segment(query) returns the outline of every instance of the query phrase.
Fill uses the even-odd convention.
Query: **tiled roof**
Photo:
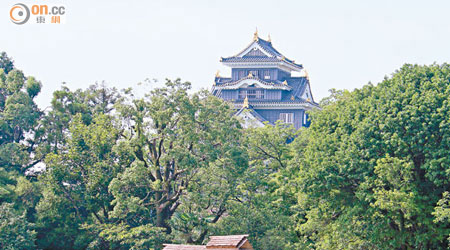
[[[286,93],[282,96],[282,100],[280,101],[284,102],[291,101],[291,97],[292,95],[297,98],[299,99],[300,95],[301,97],[306,88],[308,83],[308,79],[305,77],[294,77],[292,78],[288,78],[287,81],[288,85],[292,87],[292,91],[288,93]]]
[[[235,85],[244,80],[249,79],[255,80],[264,85],[268,86],[275,87],[283,89],[291,89],[292,87],[288,84],[289,85],[284,85],[281,81],[275,80],[272,81],[274,82],[268,82],[261,79],[257,77],[253,76],[247,76],[236,81],[232,81],[222,82],[223,83],[218,86],[231,86]],[[216,83],[217,85],[217,82]]]
[[[267,120],[254,110],[250,108],[241,108],[240,110],[235,113],[235,115],[238,115],[244,111],[247,111],[251,113],[249,114],[252,114],[258,121],[263,122],[267,121]]]
[[[223,247],[237,247],[249,236],[247,235],[232,235],[228,236],[210,236],[210,240],[206,246],[207,250],[208,248]]]
[[[224,84],[230,82],[232,82],[232,79],[228,77],[229,78],[225,77],[216,77],[215,79],[215,83],[221,85],[219,84]]]
[[[303,67],[301,64],[297,64],[290,60],[286,59],[283,60],[278,58],[268,57],[230,57],[226,58],[221,58],[221,61],[224,62],[243,62],[247,63],[262,62],[287,62],[287,63],[295,66],[300,68],[304,68]]]
[[[275,56],[284,56],[279,52],[273,47],[271,42],[265,40],[260,38],[258,38],[258,44],[269,53]]]
[[[164,244],[164,246],[163,250],[205,250],[206,248],[206,246],[202,245],[187,245],[169,244]]]
[[[227,58],[222,58],[222,62],[281,62],[281,60],[276,58],[270,57],[229,57]]]
[[[238,249],[244,249],[253,250],[253,249],[247,238],[249,235],[231,235],[229,236],[210,236],[210,240],[205,247],[205,245],[192,245],[170,244],[164,244],[163,250],[207,250],[205,249],[211,250],[215,250]]]
[[[246,56],[242,57],[238,56],[234,56],[225,58],[221,58],[222,62],[286,62],[293,65],[302,68],[304,67],[300,64],[296,64],[293,60],[288,59],[285,57],[273,47],[271,42],[265,40],[260,38],[258,38],[258,40],[253,42],[255,42],[266,52],[272,56],[273,57],[263,56]],[[242,51],[244,51],[249,47],[251,46],[251,43],[248,47]]]
[[[249,100],[249,104],[251,105],[266,104],[298,104],[309,103],[309,102],[301,98],[295,98],[295,100],[288,100],[278,101],[270,100],[266,100],[260,101],[262,100],[255,101]],[[236,100],[238,101],[233,102],[237,104],[243,103],[243,101],[241,100]]]

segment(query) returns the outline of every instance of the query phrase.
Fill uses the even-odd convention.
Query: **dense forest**
[[[206,242],[209,235],[248,234],[255,250],[299,249],[445,249],[449,246],[450,222],[450,65],[405,65],[377,85],[369,84],[353,91],[332,90],[330,96],[321,101],[321,109],[310,113],[311,127],[298,130],[281,123],[260,128],[242,129],[229,104],[211,95],[206,91],[192,92],[190,83],[179,80],[167,80],[164,87],[153,89],[143,97],[136,97],[131,89],[119,90],[97,83],[86,89],[71,90],[65,86],[54,92],[51,107],[41,110],[34,101],[43,84],[34,77],[25,75],[6,54],[1,53],[0,64],[0,249],[161,249],[162,243],[200,244]]]

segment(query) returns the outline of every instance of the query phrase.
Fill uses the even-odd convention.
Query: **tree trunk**
[[[168,206],[166,206],[158,205],[156,211],[156,226],[159,227],[164,228],[166,229],[166,233],[169,234],[172,232],[171,228],[167,223],[167,222],[169,215],[169,210]],[[163,203],[165,202],[162,202],[159,204]]]

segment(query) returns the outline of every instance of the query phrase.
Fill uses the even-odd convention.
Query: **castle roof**
[[[250,100],[250,104],[255,104],[261,106],[272,104],[302,104],[309,103],[315,106],[319,106],[314,101],[311,96],[309,100],[304,97],[304,93],[309,89],[309,81],[308,77],[305,76],[301,77],[292,77],[283,82],[275,80],[271,82],[267,82],[255,77],[247,77],[240,79],[236,81],[232,81],[231,78],[224,78],[216,77],[216,84],[213,88],[213,93],[216,93],[216,91],[237,89],[248,86],[248,84],[252,84],[252,86],[258,87],[266,89],[277,89],[286,90],[289,91],[283,94],[281,99],[277,101],[269,100]],[[239,103],[239,99],[234,102]]]
[[[234,114],[237,116],[244,112],[248,112],[250,114],[257,120],[262,123],[266,121],[268,121],[253,109],[251,107],[245,108],[247,107],[243,107]]]
[[[304,67],[300,64],[296,64],[295,61],[289,59],[279,52],[273,47],[272,42],[263,39],[257,36],[255,32],[255,36],[252,42],[247,47],[237,54],[231,57],[221,58],[221,62],[229,66],[235,66],[239,64],[267,64],[272,66],[277,65],[282,67],[286,70],[299,71]]]
[[[283,82],[276,80],[272,80],[271,82],[265,81],[257,77],[252,76],[248,76],[235,81],[231,81],[231,79],[228,81],[220,81],[220,80],[216,78],[216,87],[224,89],[237,89],[248,83],[254,84],[258,84],[261,88],[270,89],[277,89],[290,90],[293,88],[287,84],[283,84]]]

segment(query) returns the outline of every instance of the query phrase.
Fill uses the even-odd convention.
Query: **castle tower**
[[[234,56],[221,58],[221,62],[225,65],[231,68],[231,77],[222,77],[217,73],[215,78],[215,82],[212,88],[212,93],[216,96],[233,103],[236,110],[236,115],[243,119],[245,127],[254,126],[264,126],[264,123],[274,124],[277,120],[294,125],[294,127],[298,129],[303,126],[309,126],[308,118],[305,111],[320,107],[314,100],[311,91],[308,75],[301,64],[294,63],[295,61],[288,59],[276,50],[272,45],[271,39],[265,40],[261,39],[255,31],[252,42],[244,49]],[[292,76],[292,72],[299,72],[301,76],[296,77]]]

